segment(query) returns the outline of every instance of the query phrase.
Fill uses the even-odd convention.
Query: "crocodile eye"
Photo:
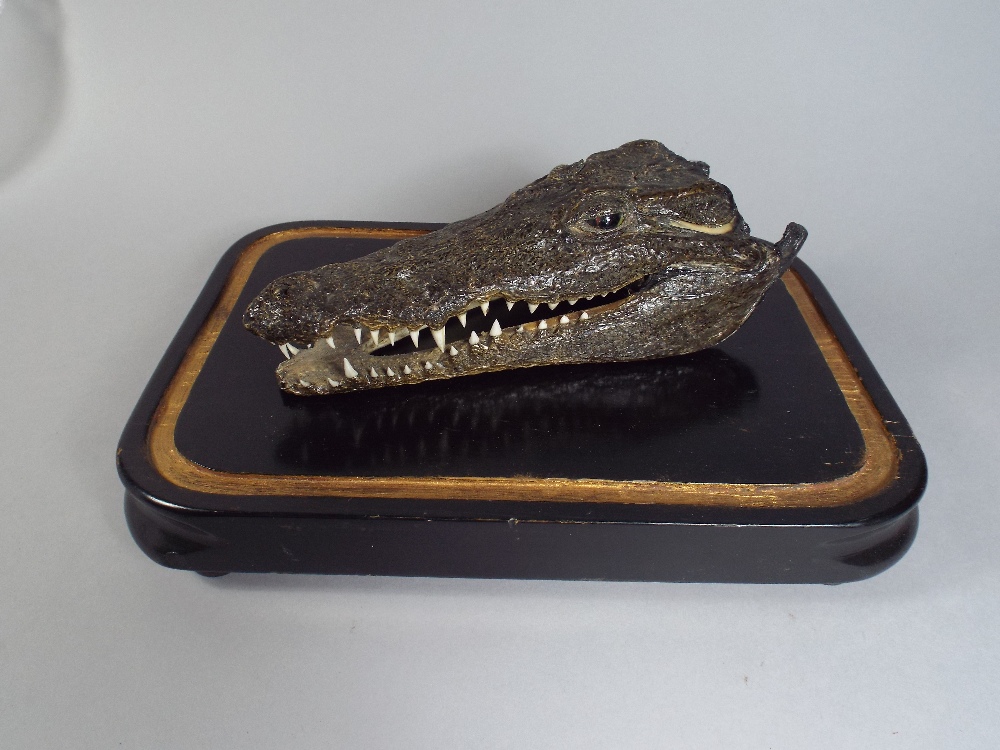
[[[586,219],[586,223],[595,228],[601,230],[609,230],[614,229],[621,225],[623,218],[622,213],[605,213]]]
[[[637,227],[636,211],[633,203],[627,195],[608,191],[584,194],[580,199],[565,215],[566,228],[573,234],[583,239],[601,241],[610,235],[629,231]]]

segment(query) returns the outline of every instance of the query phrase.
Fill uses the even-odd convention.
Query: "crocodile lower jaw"
[[[546,303],[531,303],[500,298],[471,307],[453,317],[441,329],[430,329],[424,324],[414,330],[400,327],[393,330],[357,328],[344,325],[335,326],[327,336],[305,345],[288,342],[278,346],[289,360],[278,366],[277,375],[283,389],[301,395],[319,395],[422,382],[546,362],[521,363],[517,361],[516,352],[545,346],[546,340],[578,333],[639,295],[649,277],[642,277],[608,294]]]

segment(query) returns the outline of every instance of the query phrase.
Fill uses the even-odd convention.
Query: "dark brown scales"
[[[727,187],[708,178],[708,165],[683,159],[655,141],[636,141],[556,169],[515,193],[499,206],[426,235],[402,241],[363,258],[286,276],[271,283],[250,305],[243,319],[247,328],[292,354],[276,371],[283,390],[304,395],[338,393],[520,367],[566,363],[636,360],[683,354],[713,346],[736,330],[797,253],[807,233],[800,225],[790,223],[777,244],[751,237]]]

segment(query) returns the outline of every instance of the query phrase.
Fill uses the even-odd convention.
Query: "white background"
[[[0,175],[0,426],[0,746],[7,748],[663,748],[994,748],[999,746],[1000,608],[997,483],[998,153],[998,6],[991,2],[379,3],[78,0],[62,4],[63,101],[47,141]],[[211,580],[158,567],[140,553],[124,526],[113,448],[141,389],[223,250],[261,225],[303,219],[450,221],[480,212],[552,167],[637,138],[656,138],[688,158],[704,160],[735,195],[756,235],[775,240],[789,220],[811,230],[801,256],[826,283],[923,443],[931,472],[917,541],[899,564],[872,580],[837,587],[586,583],[241,575]]]

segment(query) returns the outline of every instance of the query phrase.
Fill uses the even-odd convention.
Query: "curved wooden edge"
[[[749,508],[830,507],[850,504],[873,496],[897,478],[901,453],[847,355],[799,275],[790,270],[782,278],[819,347],[862,433],[866,451],[861,467],[853,473],[827,482],[796,484],[730,484],[517,477],[361,477],[250,474],[221,472],[196,464],[178,451],[174,437],[179,415],[206,360],[258,260],[270,249],[285,241],[310,237],[350,237],[399,239],[423,234],[422,230],[366,228],[303,227],[271,233],[250,244],[238,258],[216,302],[165,391],[152,420],[147,441],[151,462],[160,475],[178,487],[209,494],[288,496],[581,502],[635,504],[658,504]]]

